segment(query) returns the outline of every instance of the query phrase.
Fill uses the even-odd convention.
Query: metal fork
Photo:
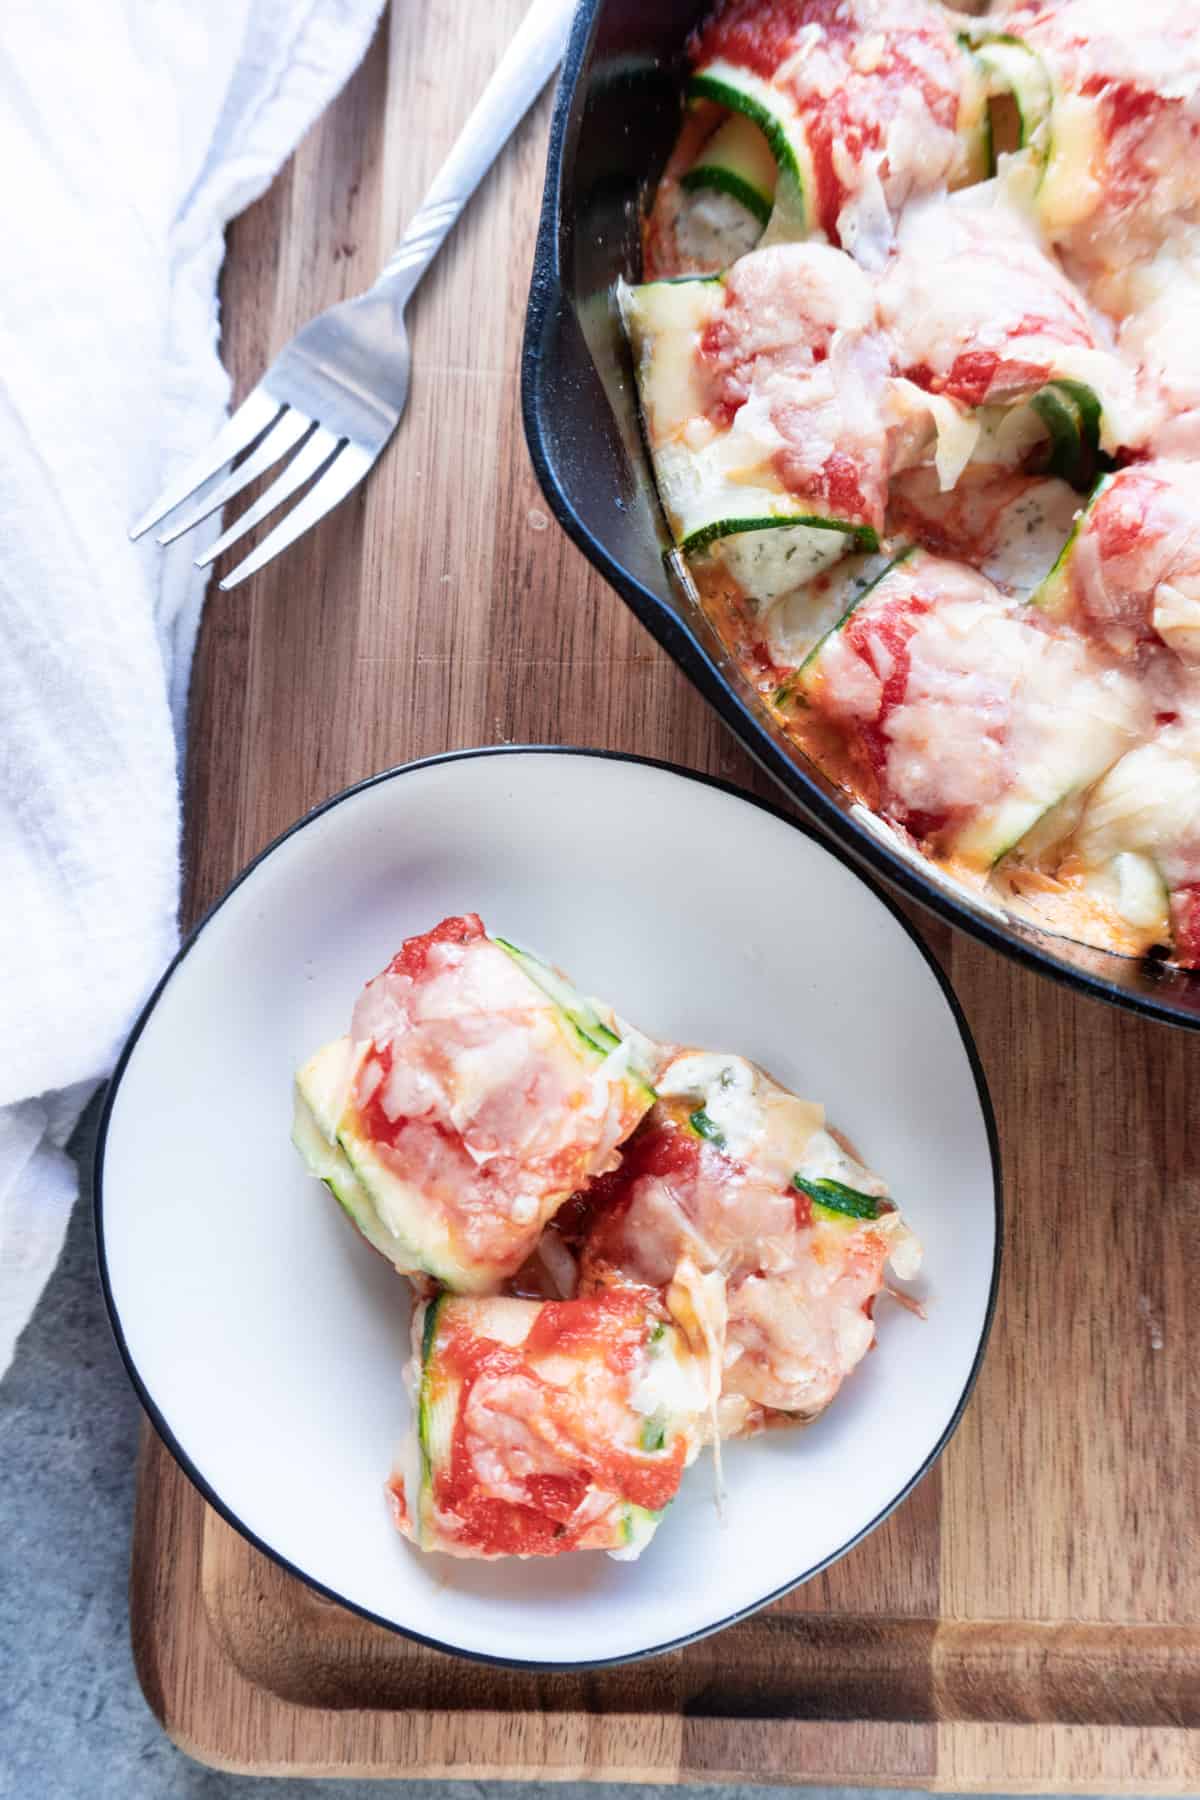
[[[561,60],[575,10],[575,0],[535,0],[394,253],[375,283],[363,295],[322,312],[290,341],[207,449],[166,489],[129,532],[135,540],[165,518],[243,451],[250,452],[228,478],[157,537],[165,546],[197,525],[284,457],[291,458],[270,487],[195,562],[205,567],[315,477],[312,487],[253,552],[219,583],[222,590],[233,588],[281,552],[343,499],[369,472],[398,425],[407,400],[411,361],[403,310],[472,193]]]

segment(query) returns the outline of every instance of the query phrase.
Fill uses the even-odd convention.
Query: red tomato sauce
[[[555,1215],[552,1226],[570,1247],[577,1249],[590,1235],[598,1220],[612,1212],[622,1203],[627,1206],[629,1199],[629,1184],[622,1166],[592,1180],[587,1187],[573,1194]]]
[[[777,687],[786,677],[791,670],[773,661],[767,644],[759,638],[748,647],[748,657],[758,674],[766,678],[770,686]]]
[[[638,1183],[644,1178],[676,1179],[680,1184],[691,1184],[699,1175],[702,1151],[708,1148],[692,1130],[674,1123],[656,1123],[640,1131],[629,1143],[620,1167],[590,1184],[576,1199],[578,1203],[578,1243],[602,1247],[605,1236],[617,1226],[630,1209]]]
[[[1174,941],[1174,961],[1184,968],[1200,968],[1200,883],[1192,883],[1177,889],[1171,894],[1171,916]]]
[[[1097,499],[1085,528],[1097,538],[1101,558],[1106,561],[1127,555],[1147,535],[1147,516],[1159,486],[1158,482],[1148,476],[1124,474]]]
[[[871,651],[872,642],[878,642],[886,651],[891,663],[889,673],[882,682],[880,704],[874,720],[858,722],[858,728],[872,768],[883,791],[889,743],[884,730],[888,716],[904,701],[910,671],[910,644],[921,618],[931,611],[930,603],[917,595],[901,594],[893,602],[853,614],[843,629],[847,645],[874,670],[875,664]]]
[[[415,1121],[403,1116],[391,1119],[384,1108],[383,1097],[393,1065],[393,1052],[391,1044],[381,1046],[374,1044],[363,1068],[374,1065],[383,1072],[365,1105],[357,1101],[363,1135],[374,1145],[397,1150],[404,1132]],[[462,1149],[461,1135],[440,1121],[427,1116],[420,1121],[421,1126]]]
[[[357,1101],[364,1134],[369,1141],[394,1147],[397,1138],[407,1121],[403,1118],[392,1120],[383,1109],[382,1098],[393,1064],[393,1052],[390,1044],[372,1046],[368,1060],[383,1072],[365,1105],[361,1101]]]
[[[882,681],[879,707],[873,720],[861,719],[841,728],[854,736],[860,753],[874,779],[877,803],[919,840],[931,839],[947,825],[950,815],[946,812],[915,812],[898,805],[888,796],[887,763],[890,743],[885,726],[892,712],[904,702],[910,673],[910,644],[922,616],[929,614],[932,604],[919,595],[899,594],[895,600],[852,616],[843,629],[848,646],[874,670],[873,642],[884,648],[890,665],[888,674]]]
[[[591,1440],[591,1422],[583,1415],[576,1395],[542,1380],[534,1366],[534,1358],[552,1353],[602,1355],[609,1367],[622,1374],[630,1368],[645,1337],[644,1308],[637,1295],[614,1291],[582,1301],[546,1303],[523,1347],[506,1346],[459,1327],[439,1336],[435,1349],[436,1367],[462,1380],[448,1466],[434,1472],[434,1502],[462,1523],[461,1541],[487,1554],[557,1554],[575,1548],[596,1521],[571,1522],[592,1487],[630,1504],[657,1512],[673,1498],[683,1471],[685,1446],[681,1439],[669,1456],[643,1454]],[[539,1390],[539,1399],[554,1432],[555,1456],[561,1461],[567,1444],[578,1460],[568,1473],[533,1472],[524,1478],[525,1503],[501,1500],[481,1490],[471,1453],[466,1422],[472,1388],[481,1378],[512,1377]]]
[[[845,451],[835,451],[820,465],[813,467],[786,445],[772,458],[772,465],[784,485],[799,499],[812,502],[818,515],[853,523],[882,523],[882,506],[869,504],[863,486],[863,471],[860,464]],[[776,421],[786,433],[786,417]]]
[[[940,383],[941,391],[969,406],[981,405],[994,389],[1003,391],[1042,384],[1049,373],[1048,365],[1008,359],[991,350],[962,352],[956,357],[947,376]]]
[[[703,1142],[692,1130],[673,1124],[667,1124],[647,1132],[636,1141],[626,1159],[627,1177],[632,1181],[644,1176],[693,1178],[699,1173]]]
[[[642,1176],[667,1176],[694,1177],[699,1168],[701,1141],[692,1133],[673,1125],[644,1127],[628,1142],[620,1166],[592,1180],[587,1187],[574,1194],[557,1214],[555,1222],[567,1242],[578,1246],[590,1237],[601,1220],[613,1223],[628,1210],[636,1183]]]
[[[570,1301],[548,1302],[543,1306],[524,1345],[527,1354],[537,1357],[559,1352],[568,1355],[599,1354],[613,1372],[624,1373],[632,1368],[645,1337],[645,1309],[639,1295],[620,1290],[611,1290],[599,1295]]]
[[[464,946],[484,939],[487,933],[478,915],[470,914],[446,918],[430,931],[406,940],[388,966],[387,973],[407,975],[415,981],[424,975],[431,949],[436,945],[449,944]]]
[[[1154,177],[1153,169],[1144,162],[1142,153],[1145,142],[1163,112],[1172,104],[1183,122],[1182,107],[1130,81],[1097,75],[1082,83],[1081,93],[1087,97],[1099,96],[1101,128],[1106,146],[1105,180],[1106,196],[1109,205],[1122,208],[1135,204]]]
[[[767,81],[791,51],[798,33],[816,11],[807,0],[734,0],[729,0],[693,34],[688,46],[689,58],[695,67],[720,58],[753,71]]]
[[[864,27],[845,0],[729,0],[693,36],[688,51],[695,67],[720,58],[770,81],[799,46],[802,30],[820,27],[821,47],[841,68],[841,84],[831,91],[819,91],[805,82],[803,63],[792,85],[792,97],[804,119],[816,192],[809,200],[817,222],[836,246],[841,244],[836,221],[851,191],[837,173],[835,151],[839,146],[854,165],[883,142],[883,126],[897,113],[905,93],[916,91],[926,112],[945,130],[955,129],[959,101],[957,84],[948,85],[959,58],[952,34],[931,13],[927,28],[890,29],[882,22],[885,41],[879,58],[869,71],[858,70],[851,55]],[[939,80],[929,65],[938,51],[946,61],[946,80]]]
[[[866,151],[877,149],[881,139],[881,125],[876,117],[855,118],[853,98],[844,90],[838,90],[819,107],[806,106],[806,130],[816,191],[812,201],[812,209],[821,228],[836,246],[841,244],[836,222],[850,192],[836,172],[834,150],[840,144],[857,168]]]

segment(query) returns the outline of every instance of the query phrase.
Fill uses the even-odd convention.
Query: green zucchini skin
[[[415,1432],[419,1462],[418,1493],[412,1500],[412,1520],[418,1542],[424,1542],[426,1533],[425,1523],[430,1503],[434,1450],[431,1437],[427,1383],[427,1374],[433,1359],[443,1295],[439,1294],[426,1302],[421,1332],[420,1362],[417,1387]]]
[[[688,192],[707,190],[723,193],[733,199],[764,228],[770,218],[773,202],[765,199],[759,191],[735,171],[716,164],[698,164],[684,174],[680,182],[681,187]]]
[[[1112,465],[1101,451],[1102,405],[1094,390],[1084,383],[1063,376],[1049,383],[1031,398],[1030,404],[1049,432],[1050,448],[1044,472],[1062,479],[1081,492],[1087,492],[1093,487],[1099,471]]]
[[[714,75],[698,70],[688,81],[686,91],[687,99],[713,101],[731,112],[740,113],[758,127],[768,142],[779,170],[779,187],[764,225],[777,208],[785,210],[794,227],[795,235],[804,235],[812,230],[813,220],[807,203],[806,186],[799,156],[782,121],[752,94]]]
[[[801,526],[844,534],[857,549],[869,552],[877,550],[879,545],[878,535],[873,527],[806,513],[799,513],[784,517],[767,516],[723,519],[712,523],[686,537],[679,546],[685,555],[695,555],[708,549],[719,540],[736,535],[772,529],[788,529]]]
[[[743,113],[734,114],[714,132],[680,182],[682,189],[690,193],[712,191],[732,197],[764,229],[768,223],[773,209],[778,177],[778,165],[770,143],[757,124]]]
[[[858,1220],[874,1220],[881,1216],[883,1209],[878,1200],[831,1178],[808,1178],[797,1173],[792,1176],[792,1186],[808,1197],[814,1206],[831,1215]]]
[[[693,1131],[699,1136],[712,1144],[718,1149],[724,1149],[726,1144],[725,1135],[715,1124],[703,1108],[698,1108],[690,1114],[689,1123]]]
[[[1030,597],[1028,604],[1037,608],[1054,620],[1066,620],[1072,609],[1071,588],[1071,560],[1093,507],[1112,479],[1107,471],[1094,482],[1071,531],[1054,563],[1043,581]]]

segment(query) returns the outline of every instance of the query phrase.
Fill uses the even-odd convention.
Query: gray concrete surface
[[[487,1792],[512,1800],[647,1800],[665,1790],[627,1786],[261,1780],[215,1773],[188,1760],[167,1741],[142,1698],[132,1666],[127,1627],[127,1584],[134,1461],[140,1414],[109,1333],[97,1279],[90,1207],[81,1203],[72,1221],[64,1256],[0,1386],[0,1796],[5,1800],[226,1800],[252,1792],[296,1794],[297,1800],[362,1800],[399,1791],[408,1800],[473,1800]],[[779,1789],[689,1788],[693,1800],[772,1795]],[[86,1161],[95,1107],[75,1146]],[[837,1789],[836,1800],[868,1800],[864,1791]]]

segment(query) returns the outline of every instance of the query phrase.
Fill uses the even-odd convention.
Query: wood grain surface
[[[973,1402],[944,1460],[873,1538],[768,1612],[717,1638],[632,1670],[544,1677],[491,1670],[418,1648],[323,1601],[256,1553],[211,1513],[149,1432],[143,1445],[132,1574],[133,1646],[147,1697],[172,1737],[205,1761],[259,1772],[842,1782],[1014,1791],[1200,1792],[1200,1564],[1196,1552],[1198,1365],[1188,1337],[1200,1312],[1200,1151],[1191,1132],[1200,1043],[1067,994],[926,920],[975,1030],[1000,1119],[1008,1200],[1006,1266],[992,1347]],[[186,916],[194,918],[269,838],[334,790],[383,767],[451,747],[506,741],[570,742],[657,754],[767,792],[761,777],[673,667],[554,526],[529,468],[519,419],[518,357],[550,109],[545,98],[487,181],[410,310],[415,372],[408,418],[370,483],[288,555],[231,595],[210,597],[195,674],[187,806]],[[301,321],[372,279],[523,10],[525,0],[398,0],[358,74],[264,199],[232,229],[224,291],[225,345],[240,396]]]

